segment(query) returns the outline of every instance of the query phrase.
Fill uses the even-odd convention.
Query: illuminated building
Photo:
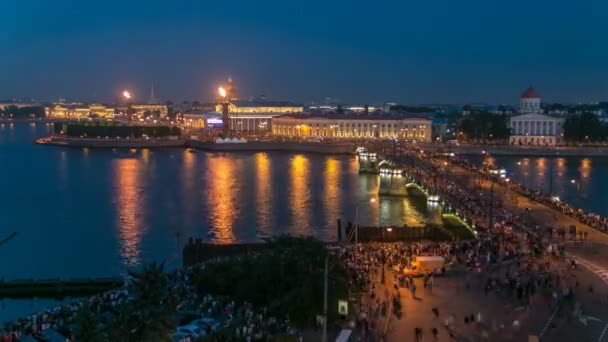
[[[259,131],[270,130],[272,118],[281,115],[293,113],[301,113],[304,107],[289,102],[279,101],[254,100],[248,101],[234,100],[229,102],[228,107],[228,111],[230,119],[230,127],[236,131]],[[222,111],[222,105],[218,104],[216,108],[217,113]]]
[[[208,129],[221,128],[223,127],[222,122],[221,114],[213,111],[194,111],[182,114],[183,118],[183,125],[185,128],[198,129]]]
[[[107,118],[113,118],[115,113],[115,108],[109,108],[103,105],[97,105],[97,104],[86,106],[80,104],[78,105],[66,105],[58,104],[52,107],[45,107],[45,116],[52,118],[83,119],[92,117]]]
[[[342,138],[347,139],[370,138],[394,138],[424,142],[431,142],[432,119],[426,118],[399,115],[364,115],[342,114],[300,114],[288,114],[272,118],[272,133],[278,136],[295,137]]]
[[[135,115],[138,116],[143,116],[145,112],[148,112],[153,113],[157,111],[160,113],[160,117],[166,117],[168,114],[168,108],[166,105],[160,104],[135,104],[131,105],[131,107],[135,111]]]
[[[541,114],[541,101],[540,94],[530,86],[520,97],[520,112],[523,115],[517,115],[510,118],[511,135],[509,139],[510,145],[529,145],[552,146],[561,143],[563,119]]]

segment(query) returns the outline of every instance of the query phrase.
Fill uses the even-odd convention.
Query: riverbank
[[[458,155],[479,155],[485,153],[496,156],[511,156],[534,157],[608,157],[608,147],[525,147],[503,146],[462,145],[460,146],[434,145],[430,145],[424,149],[436,152],[451,152]]]
[[[188,146],[205,151],[218,152],[268,152],[272,151],[291,152],[313,153],[326,154],[341,154],[354,155],[356,148],[355,143],[329,143],[307,142],[289,142],[267,141],[250,141],[246,143],[217,143],[208,141],[188,140]]]
[[[37,139],[36,138],[35,143],[41,145],[66,147],[89,148],[174,148],[178,147],[182,148],[186,146],[186,141],[181,139],[115,139],[93,138],[71,138],[55,136],[45,138]]]

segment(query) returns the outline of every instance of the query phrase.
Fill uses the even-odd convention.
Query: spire
[[[154,82],[153,80],[151,84],[150,95],[149,104],[157,104],[157,99],[155,98],[154,87]]]

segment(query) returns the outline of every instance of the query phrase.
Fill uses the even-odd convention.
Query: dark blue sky
[[[245,96],[264,94],[271,98],[305,102],[330,97],[346,102],[375,103],[394,101],[405,103],[449,103],[484,102],[515,103],[520,93],[531,83],[539,90],[545,101],[580,102],[608,100],[608,1],[520,0],[496,1],[481,0],[319,1],[237,1],[142,1],[2,0],[0,4],[0,98],[27,96],[49,99],[64,97],[104,101],[113,100],[123,87],[132,88],[139,99],[147,99],[151,82],[155,80],[158,97],[176,100],[209,98],[218,82],[231,75]]]

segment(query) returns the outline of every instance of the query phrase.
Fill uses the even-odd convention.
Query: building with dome
[[[510,118],[511,135],[509,141],[510,145],[519,146],[554,146],[561,143],[563,135],[562,133],[563,119],[543,114],[541,108],[541,97],[538,91],[530,87],[522,93],[520,100],[520,115],[516,115]]]
[[[540,113],[541,111],[540,102],[541,104],[541,98],[539,94],[534,88],[530,87],[523,92],[520,98],[520,113],[524,114],[533,113]]]

